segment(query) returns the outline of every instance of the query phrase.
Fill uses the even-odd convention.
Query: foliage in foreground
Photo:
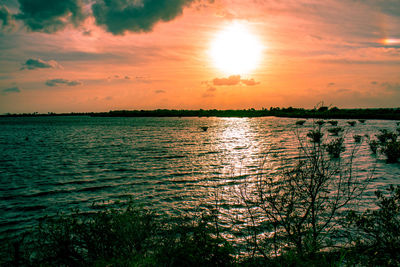
[[[136,208],[130,203],[126,207],[117,209],[107,208],[90,215],[75,214],[69,215],[59,215],[53,218],[48,218],[35,229],[32,235],[28,236],[21,243],[14,240],[8,243],[8,247],[3,249],[1,266],[9,266],[227,266],[233,264],[233,248],[225,241],[216,235],[212,224],[207,223],[211,220],[208,214],[204,214],[196,219],[190,220],[183,218],[167,221],[163,220],[148,210]]]
[[[374,210],[368,210],[359,215],[353,211],[348,214],[348,220],[350,223],[350,227],[354,227],[356,240],[356,244],[354,248],[356,255],[365,255],[357,260],[366,265],[383,266],[400,266],[400,186],[394,187],[390,185],[386,192],[378,191],[375,192],[377,200],[378,209]]]
[[[16,238],[1,250],[0,266],[400,266],[400,203],[400,187],[391,187],[385,192],[376,191],[378,209],[358,213],[354,211],[347,213],[347,225],[345,230],[351,231],[354,243],[345,244],[339,249],[313,254],[300,254],[296,248],[288,249],[276,257],[265,257],[250,255],[240,258],[235,257],[236,251],[231,244],[220,236],[214,225],[216,216],[205,213],[196,219],[182,218],[178,220],[166,221],[145,209],[135,208],[130,204],[122,209],[113,209],[107,208],[89,216],[80,214],[62,215],[47,219],[36,228],[31,236],[27,236],[23,239]]]

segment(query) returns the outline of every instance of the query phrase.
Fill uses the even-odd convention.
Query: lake
[[[216,192],[221,192],[226,204],[225,208],[229,213],[229,205],[235,200],[228,193],[234,188],[255,175],[271,175],[280,171],[284,164],[282,158],[295,159],[298,153],[299,141],[297,135],[302,136],[312,128],[312,119],[307,120],[303,127],[295,124],[298,119],[269,117],[255,118],[96,118],[81,116],[69,117],[38,117],[0,118],[0,238],[6,234],[15,233],[36,224],[38,219],[62,211],[69,213],[72,208],[89,211],[130,197],[159,213],[175,215],[192,213],[212,203]],[[356,175],[367,177],[374,169],[373,178],[365,197],[373,197],[373,190],[386,188],[390,184],[400,184],[400,164],[386,164],[384,158],[372,155],[365,138],[359,146],[354,143],[353,135],[375,135],[381,129],[396,130],[396,121],[368,120],[351,127],[346,120],[338,120],[338,126],[344,127],[346,150],[343,157],[348,157],[354,146],[358,148],[354,163]],[[330,128],[330,124],[325,124],[323,128]],[[201,127],[209,127],[205,132]]]

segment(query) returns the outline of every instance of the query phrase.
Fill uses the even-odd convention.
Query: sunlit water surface
[[[232,204],[237,202],[231,193],[245,181],[261,174],[270,175],[282,169],[283,156],[290,159],[297,156],[299,144],[296,132],[303,136],[312,126],[312,120],[308,120],[304,126],[296,126],[297,119],[268,117],[262,118],[102,118],[80,117],[34,117],[30,118],[0,118],[0,236],[17,232],[36,224],[39,218],[62,211],[69,212],[73,207],[88,212],[101,205],[109,205],[118,200],[125,200],[130,197],[159,213],[177,215],[195,212],[213,202],[216,192],[222,192],[224,214],[229,215]],[[374,170],[373,178],[366,191],[366,198],[372,198],[374,189],[383,189],[390,184],[399,184],[400,164],[386,164],[384,158],[372,156],[368,145],[364,139],[359,148],[354,162],[356,174],[366,178]],[[353,134],[374,136],[381,129],[396,130],[396,121],[368,120],[353,127],[349,126],[346,120],[338,120],[341,127],[345,128],[346,158],[354,146]],[[208,127],[207,131],[202,130],[204,126]]]

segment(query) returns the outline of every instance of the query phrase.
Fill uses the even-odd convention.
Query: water
[[[213,201],[213,195],[220,190],[226,192],[258,173],[278,172],[281,167],[283,154],[290,158],[296,157],[299,143],[295,133],[299,131],[301,136],[311,128],[312,120],[308,120],[304,126],[295,126],[297,119],[269,117],[261,118],[102,118],[80,117],[30,117],[24,118],[0,118],[0,236],[20,231],[36,224],[40,217],[54,214],[59,210],[67,212],[73,207],[86,211],[93,209],[92,204],[107,205],[130,196],[159,213],[176,214],[191,212]],[[400,164],[386,164],[383,158],[371,156],[368,145],[364,140],[358,149],[355,164],[357,174],[365,177],[374,169],[374,177],[367,191],[367,197],[372,197],[375,189],[383,189],[390,184],[399,184]],[[347,156],[354,145],[353,135],[375,134],[380,129],[396,130],[395,121],[370,120],[363,124],[359,123],[354,127],[350,127],[345,120],[338,120],[341,127],[345,128]],[[235,201],[228,194],[224,194],[226,209]],[[202,130],[203,125],[209,127],[207,131]]]

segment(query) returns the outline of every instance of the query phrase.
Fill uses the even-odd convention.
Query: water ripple
[[[60,210],[67,212],[72,208],[78,208],[85,212],[131,197],[161,213],[171,214],[190,213],[213,204],[213,195],[219,191],[223,197],[220,211],[224,214],[239,217],[244,208],[235,202],[231,192],[245,182],[261,176],[273,175],[283,170],[285,164],[298,157],[299,140],[296,135],[303,136],[311,127],[312,121],[308,119],[303,127],[295,126],[296,119],[270,117],[266,118],[101,118],[79,117],[34,117],[30,118],[0,118],[0,213],[0,235],[19,231],[35,224],[42,216],[55,214]],[[399,164],[385,164],[384,158],[372,156],[365,140],[359,145],[354,165],[359,176],[367,176],[374,168],[374,179],[365,196],[373,198],[373,190],[385,188],[389,184],[399,184],[400,171]],[[345,120],[338,120],[338,126],[345,128],[345,141],[346,151],[343,158],[348,158],[354,146],[353,135],[374,135],[381,129],[396,130],[396,123],[392,121],[370,120],[351,128]],[[202,131],[201,126],[208,126],[208,131]],[[285,163],[283,155],[290,160]],[[324,138],[333,138],[326,134]],[[226,228],[230,227],[227,219]],[[330,126],[325,124],[324,129]]]

